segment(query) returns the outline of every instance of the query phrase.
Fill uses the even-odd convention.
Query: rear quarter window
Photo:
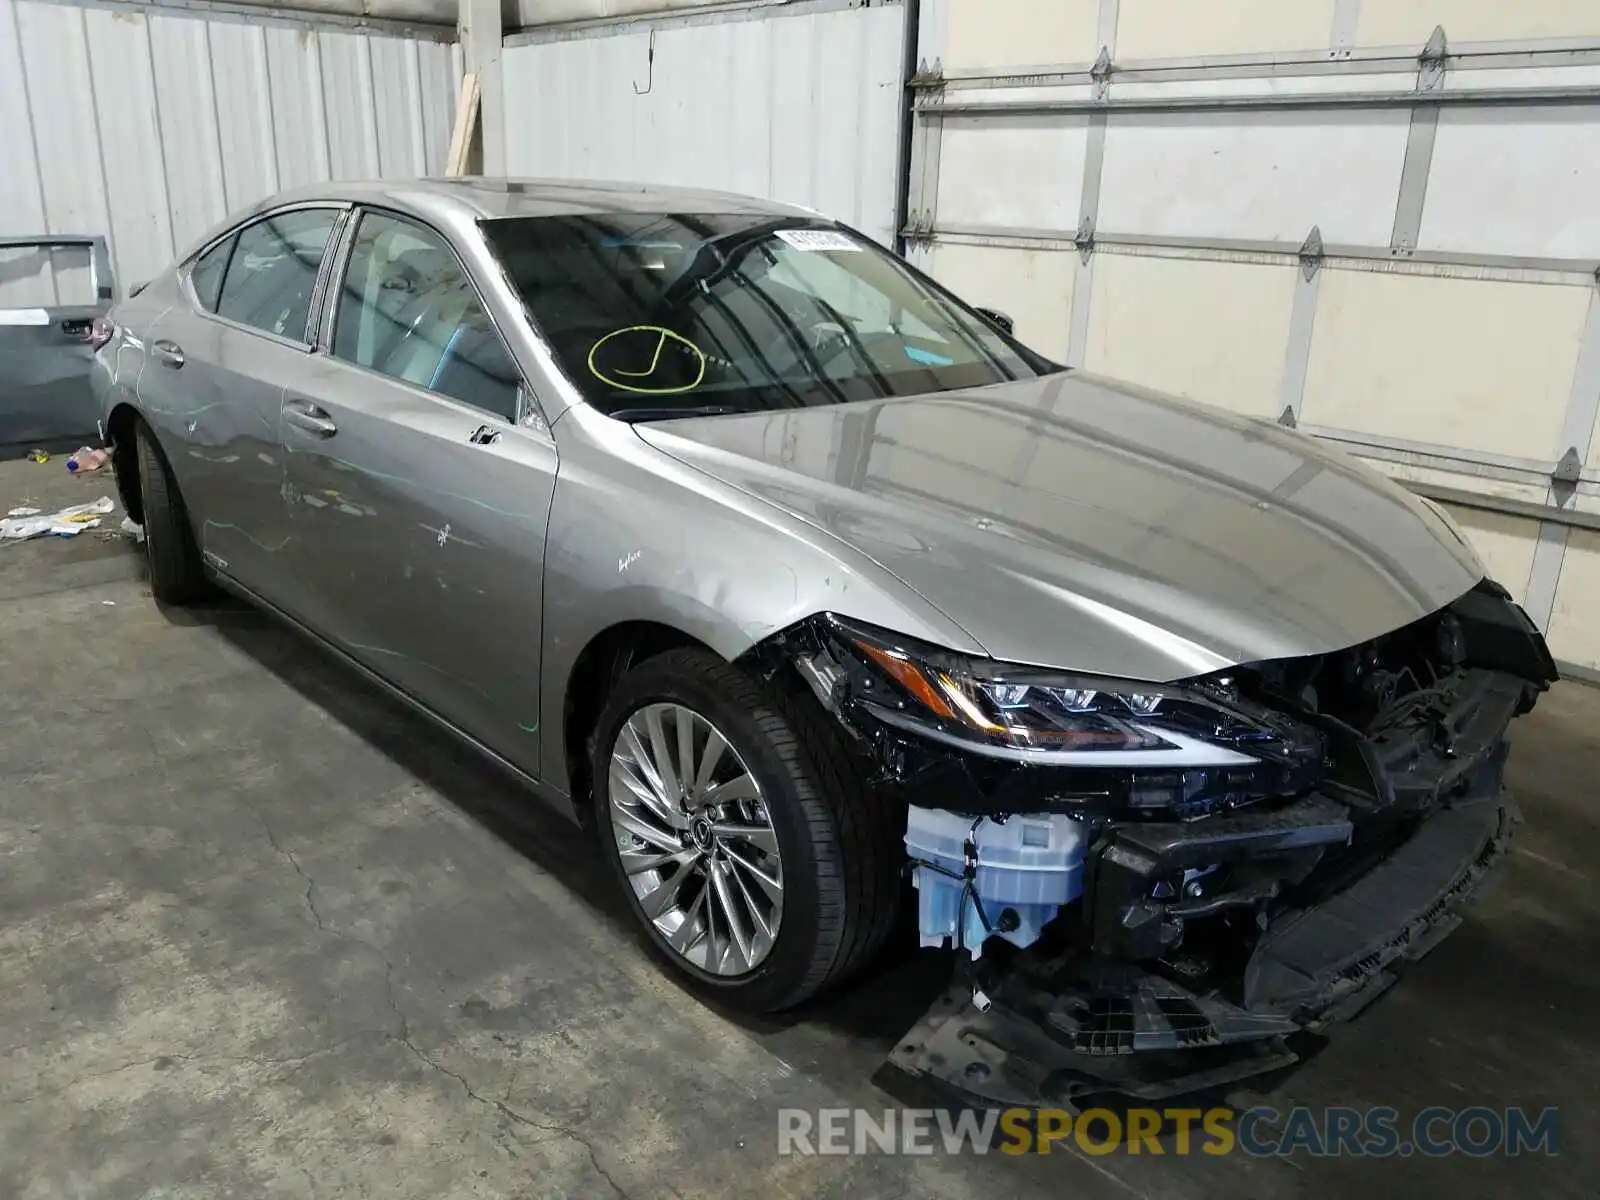
[[[230,236],[201,255],[195,262],[189,273],[190,284],[198,301],[206,310],[215,312],[222,282],[237,236]]]

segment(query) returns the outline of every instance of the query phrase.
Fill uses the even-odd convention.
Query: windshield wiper
[[[753,248],[780,229],[807,225],[806,219],[783,215],[746,228],[706,238],[701,242],[688,266],[662,293],[658,302],[662,310],[670,310],[679,298],[695,287],[708,287],[725,272],[733,268]]]
[[[611,410],[606,414],[616,419],[633,422],[664,420],[687,417],[729,415],[752,411],[728,405],[682,405],[678,406],[647,406],[627,407]]]

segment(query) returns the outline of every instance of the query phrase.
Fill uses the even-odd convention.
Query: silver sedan
[[[1459,899],[1510,829],[1499,781],[1507,725],[1555,676],[1542,640],[1439,510],[1296,432],[1060,367],[1019,343],[1002,314],[973,308],[862,235],[806,210],[720,194],[626,186],[469,180],[335,185],[278,196],[220,227],[95,330],[101,416],[127,509],[144,523],[155,599],[180,605],[219,585],[277,612],[592,827],[653,948],[701,988],[756,1011],[792,1005],[869,964],[889,935],[910,873],[923,943],[955,945],[1010,979],[1015,955],[1077,963],[1048,993],[1091,1000],[1111,985],[1084,965],[1116,964],[1117,1011],[1153,1012],[1140,995],[1184,996],[1219,1041],[1230,1020],[1275,1038],[1329,1007]],[[1084,1053],[1066,1019],[1045,1022],[1067,1055]],[[1165,1046],[1130,1016],[1128,1049]],[[1382,877],[1411,848],[1403,889]]]

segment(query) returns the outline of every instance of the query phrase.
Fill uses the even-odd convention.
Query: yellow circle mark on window
[[[649,395],[667,395],[688,392],[699,386],[706,374],[707,356],[693,342],[670,329],[651,325],[636,325],[615,330],[598,340],[590,350],[587,360],[588,368],[595,377],[608,386],[626,392]],[[655,347],[647,369],[637,372],[618,369],[609,374],[599,369],[595,363],[596,356],[602,347],[616,338],[631,334],[657,334]],[[646,379],[656,373],[664,350],[669,340],[687,347],[697,359],[698,370],[692,382],[662,386],[653,386],[624,382],[624,379]]]

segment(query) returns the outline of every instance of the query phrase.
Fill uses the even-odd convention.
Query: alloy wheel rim
[[[609,762],[609,815],[618,856],[638,904],[665,945],[684,962],[716,976],[744,975],[759,966],[769,955],[779,932],[783,903],[783,871],[776,833],[760,786],[724,735],[704,715],[676,703],[651,703],[636,710],[619,731]]]

